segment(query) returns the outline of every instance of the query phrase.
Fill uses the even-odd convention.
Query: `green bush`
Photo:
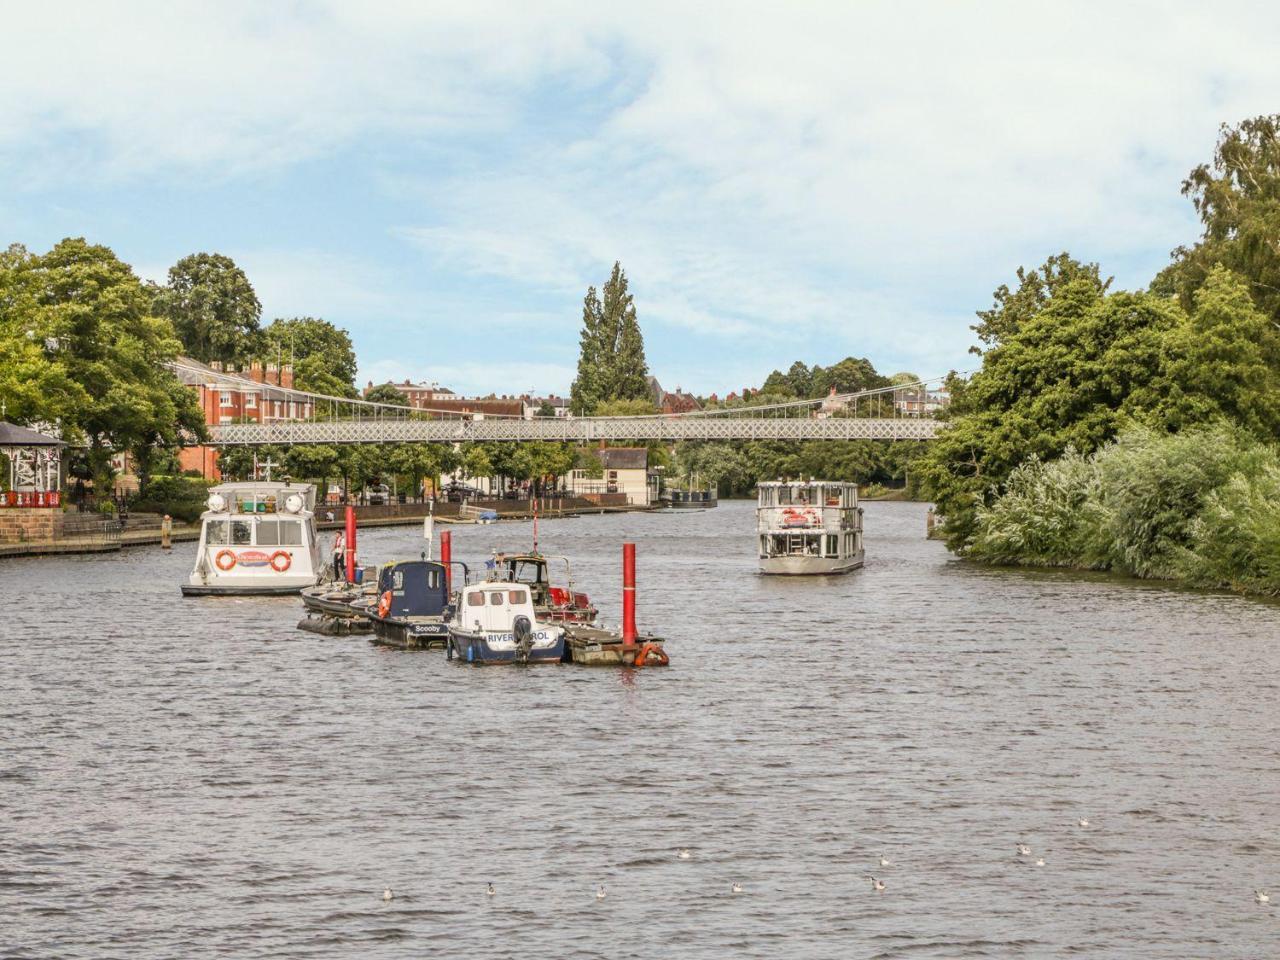
[[[1241,429],[1220,423],[1171,434],[1133,427],[1087,458],[1070,449],[1060,458],[1047,464],[1033,458],[1018,466],[990,505],[977,510],[974,537],[965,555],[985,562],[1112,570],[1146,578],[1183,579],[1196,584],[1267,594],[1280,594],[1280,450],[1258,442]]]

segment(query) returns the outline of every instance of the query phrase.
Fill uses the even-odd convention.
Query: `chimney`
[[[220,372],[222,371],[222,365],[221,361],[214,360],[209,362],[209,366],[212,370]]]
[[[264,381],[263,367],[261,361],[255,360],[251,362],[249,369],[249,376],[254,382],[261,383]]]
[[[265,383],[278,386],[280,377],[279,368],[277,364],[268,362],[265,368]]]
[[[225,366],[225,372],[230,373],[237,373],[236,365],[232,362],[228,362]]]
[[[292,364],[283,364],[280,369],[280,386],[287,388],[293,388],[293,368]]]

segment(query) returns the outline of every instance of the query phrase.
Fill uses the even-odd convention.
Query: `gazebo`
[[[61,467],[62,449],[67,445],[61,440],[15,424],[0,421],[0,453],[5,455],[9,462],[8,490],[0,499],[0,508],[55,508],[61,505]]]

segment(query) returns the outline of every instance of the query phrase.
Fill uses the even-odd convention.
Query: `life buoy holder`
[[[392,594],[390,590],[382,593],[378,601],[377,612],[379,617],[384,619],[389,615],[392,599]]]
[[[215,558],[215,564],[219,570],[226,572],[231,570],[236,564],[236,554],[227,548],[219,551]]]
[[[278,550],[271,555],[269,562],[272,569],[278,573],[283,573],[290,569],[291,563],[291,554],[282,550]]]
[[[634,656],[632,666],[638,669],[648,665],[648,657],[653,656],[659,659],[657,665],[665,666],[669,664],[669,657],[660,645],[646,642],[640,648]]]

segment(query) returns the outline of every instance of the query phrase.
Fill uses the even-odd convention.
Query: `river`
[[[541,522],[542,550],[571,555],[581,588],[617,623],[620,607],[620,541],[638,543],[640,626],[669,638],[672,667],[635,673],[574,667],[479,668],[446,662],[442,652],[402,652],[296,631],[297,599],[181,599],[195,547],[129,549],[120,554],[0,562],[0,956],[11,958],[332,957],[674,958],[1024,957],[1247,958],[1276,955],[1280,910],[1253,903],[1254,887],[1280,886],[1280,839],[1273,819],[1280,790],[1280,605],[1100,576],[987,569],[952,560],[940,544],[924,540],[923,505],[866,504],[867,567],[843,578],[778,580],[755,574],[752,503],[726,502],[713,511],[588,517]],[[477,564],[493,549],[528,546],[529,523],[454,528],[455,555]],[[365,561],[417,555],[416,528],[362,531]]]

